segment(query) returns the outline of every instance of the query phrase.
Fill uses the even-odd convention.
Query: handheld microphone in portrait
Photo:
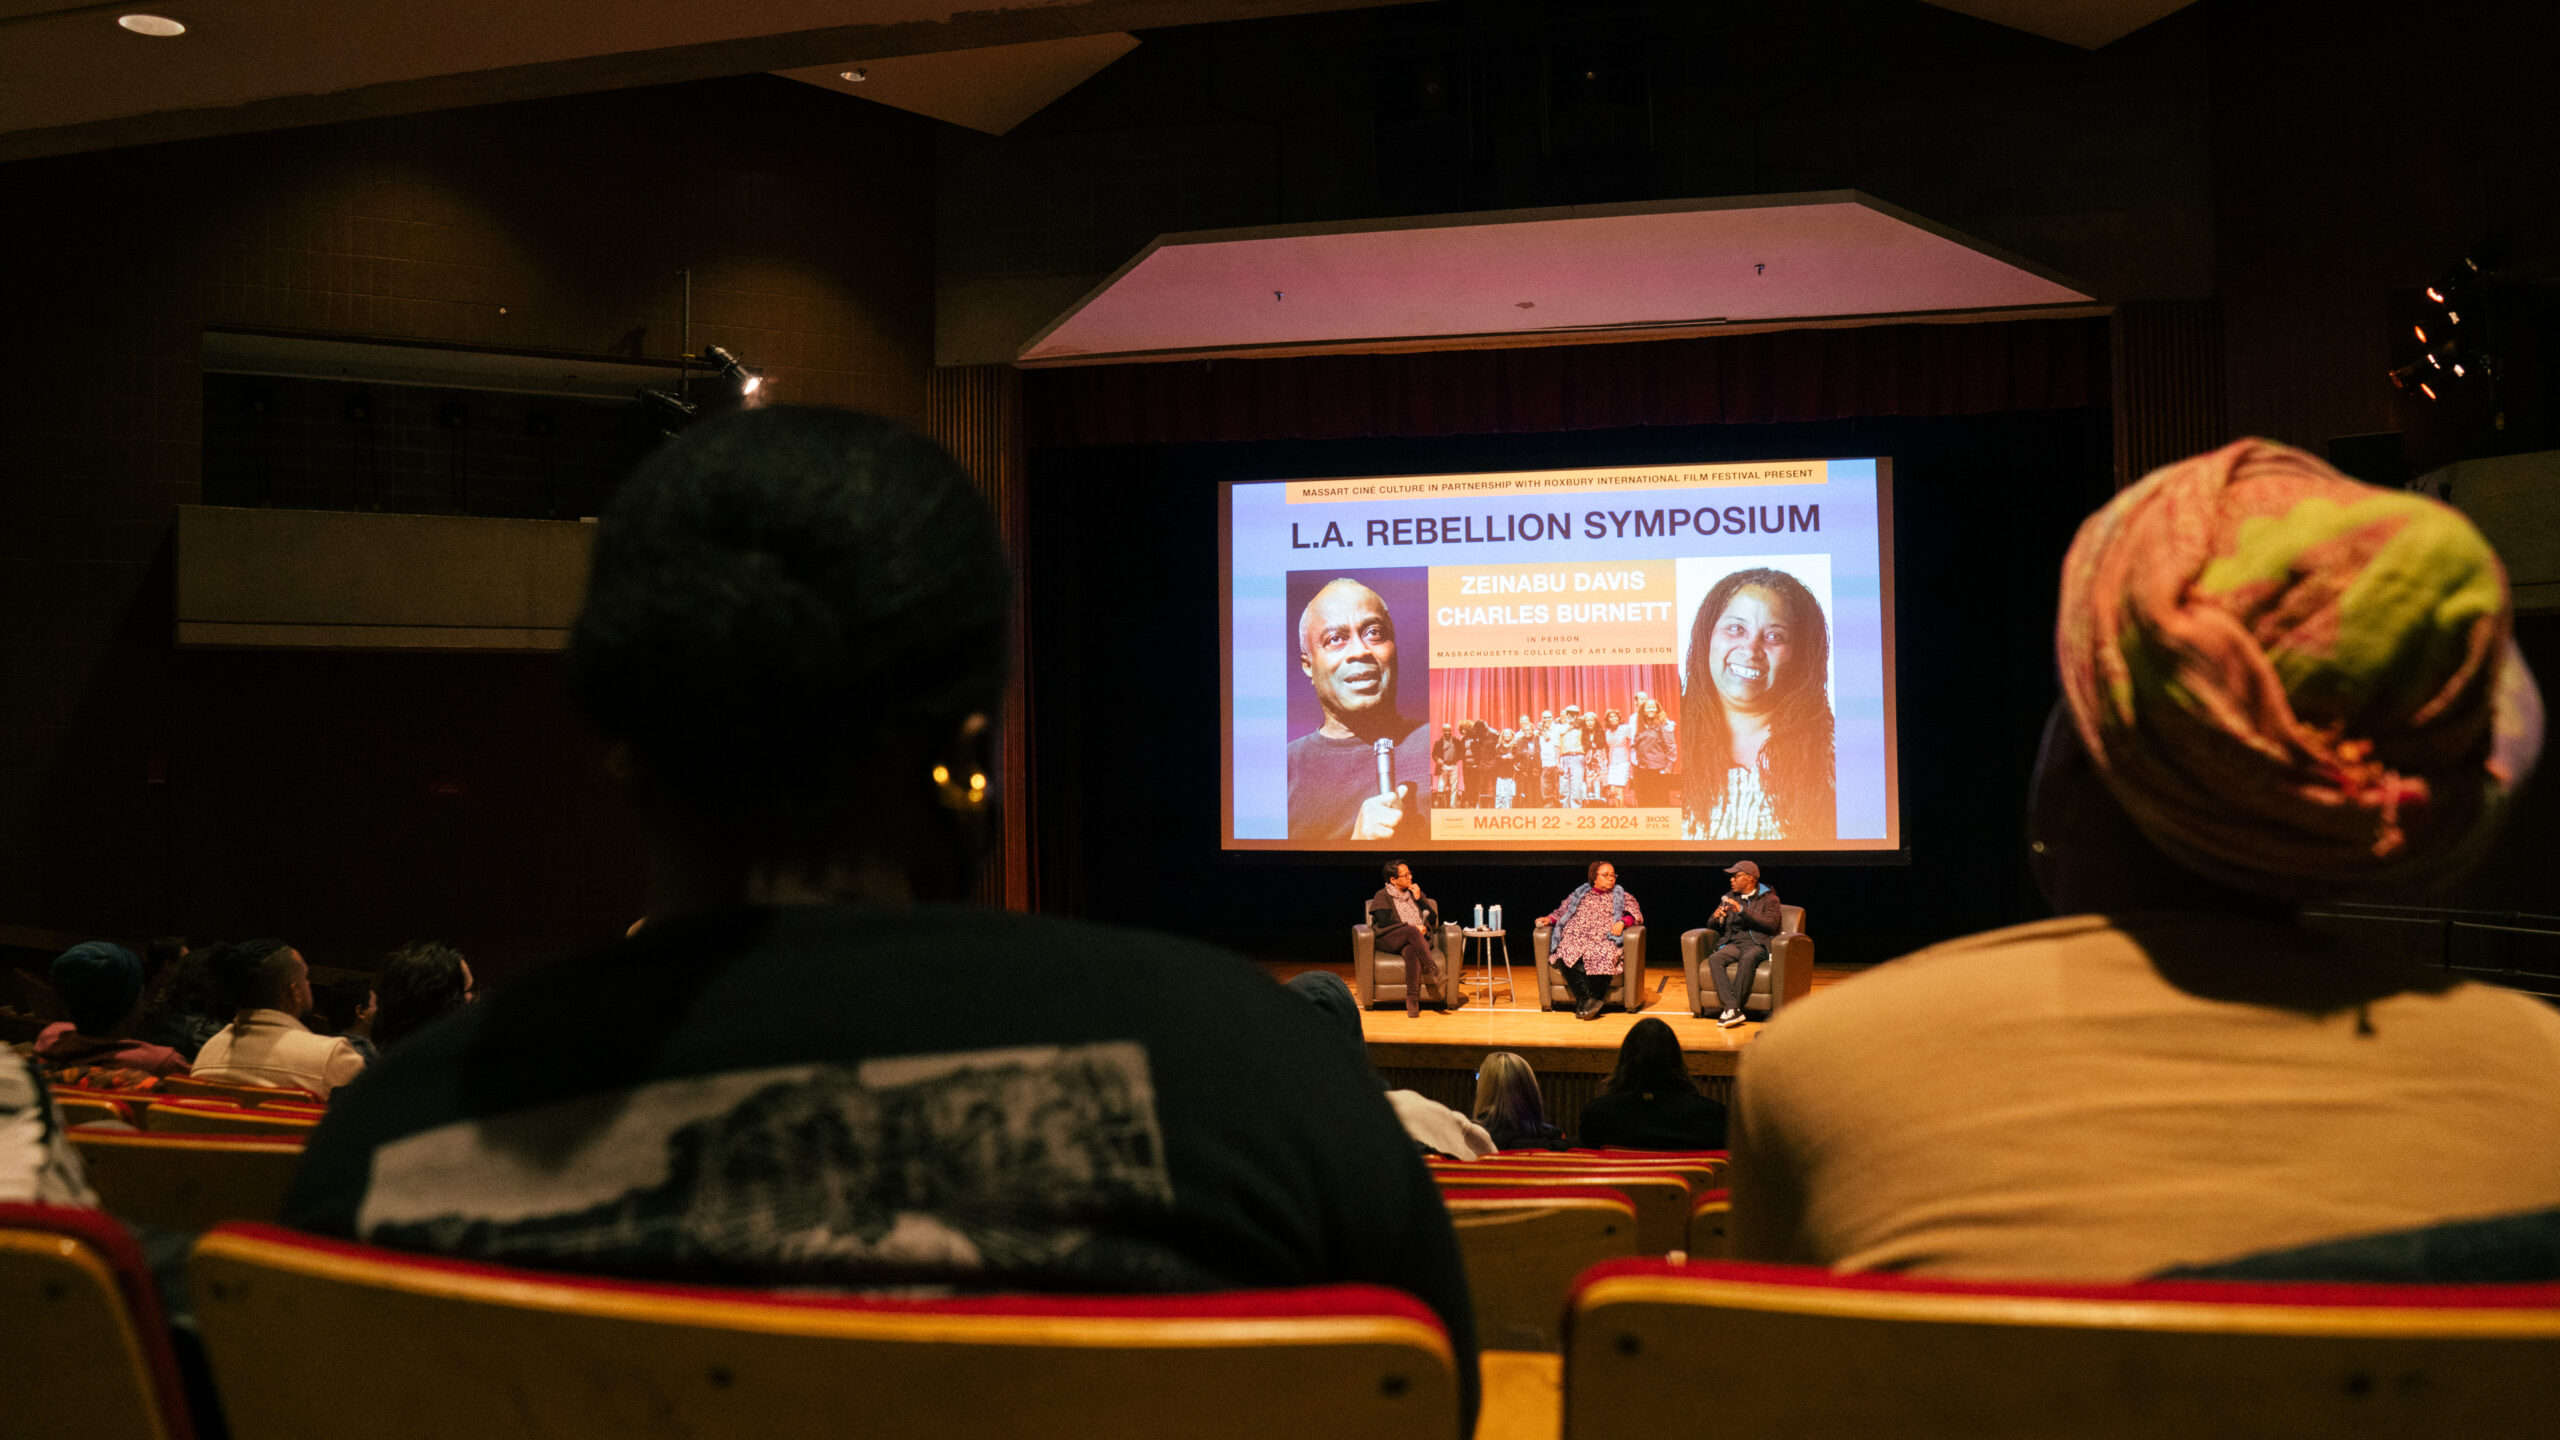
[[[1380,796],[1391,796],[1395,789],[1392,779],[1392,760],[1395,742],[1390,738],[1381,737],[1375,743],[1379,792]]]

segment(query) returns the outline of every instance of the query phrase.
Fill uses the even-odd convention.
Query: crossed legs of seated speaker
[[[1748,1000],[1751,984],[1759,966],[1769,953],[1764,945],[1736,943],[1721,946],[1705,957],[1704,965],[1717,999],[1720,1016],[1739,1016]]]
[[[1379,932],[1374,940],[1378,948],[1401,954],[1405,961],[1405,1004],[1408,1015],[1418,1017],[1421,999],[1426,988],[1436,991],[1442,996],[1444,1008],[1453,1011],[1467,1003],[1462,988],[1450,984],[1443,975],[1440,956],[1430,937],[1421,928],[1408,924],[1397,924]]]

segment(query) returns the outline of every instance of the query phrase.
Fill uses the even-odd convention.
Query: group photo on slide
[[[1502,810],[1660,807],[1673,803],[1679,772],[1677,737],[1678,671],[1674,665],[1433,670],[1430,701],[1434,803],[1442,807]]]

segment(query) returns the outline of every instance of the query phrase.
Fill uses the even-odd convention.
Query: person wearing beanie
[[[73,1017],[46,1027],[33,1043],[33,1059],[48,1070],[63,1070],[80,1066],[101,1066],[155,1076],[187,1076],[191,1068],[178,1051],[133,1038],[132,1031],[141,1014],[145,975],[140,959],[123,947],[106,942],[88,942],[65,951],[51,965],[48,980]]]
[[[2543,1212],[2560,1205],[2560,1012],[2515,991],[2478,984],[2301,923],[2306,900],[2410,900],[2458,876],[2486,850],[2540,750],[2542,703],[2511,637],[2512,606],[2500,561],[2465,518],[2430,499],[2355,483],[2299,450],[2249,439],[2149,474],[2084,523],[2063,565],[2056,647],[2063,699],[2048,727],[2029,805],[2029,863],[2058,918],[1952,940],[1784,1010],[1741,1058],[1733,1141],[1736,1256],[1941,1276],[2120,1280],[2341,1240]]]

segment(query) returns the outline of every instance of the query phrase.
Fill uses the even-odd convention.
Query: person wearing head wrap
[[[71,1019],[47,1026],[34,1041],[33,1058],[43,1067],[58,1071],[80,1066],[105,1067],[155,1076],[188,1076],[190,1065],[177,1050],[133,1038],[131,1032],[139,1018],[144,989],[143,965],[133,953],[116,944],[92,941],[70,948],[55,958],[47,979],[70,1013]]]
[[[2064,561],[2056,641],[2063,698],[2047,730],[2029,808],[2029,863],[2059,918],[1948,941],[1785,1010],[1741,1058],[1734,1131],[1734,1231],[1738,1256],[1958,1276],[2118,1280],[2350,1237],[2538,1211],[2560,1204],[2560,1012],[2302,922],[2301,902],[2332,897],[2406,901],[2458,876],[2485,852],[2540,749],[2542,703],[2511,638],[2512,607],[2498,557],[2466,519],[2432,499],[2360,485],[2301,451],[2250,439],[2151,473],[2087,520]]]

